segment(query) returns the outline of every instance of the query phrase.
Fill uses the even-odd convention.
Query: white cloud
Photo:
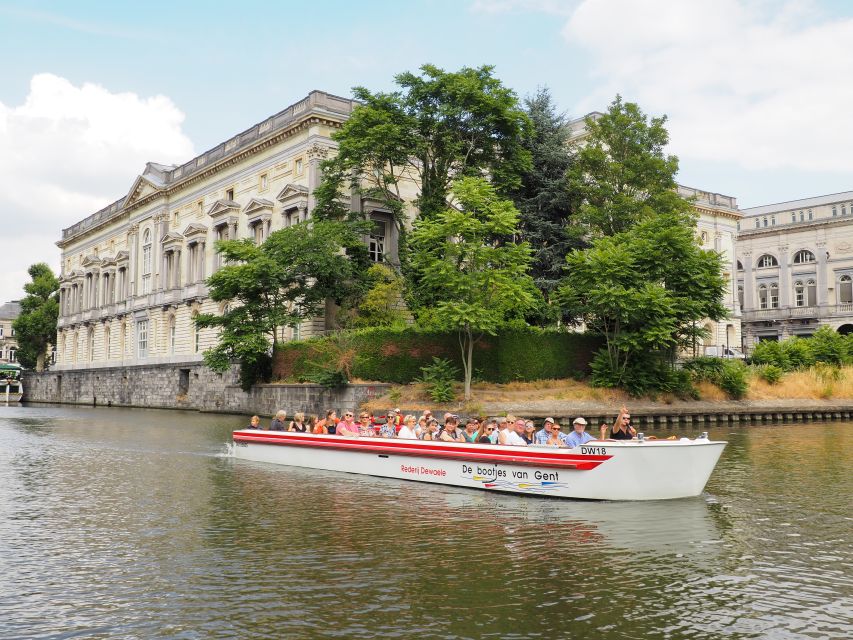
[[[180,128],[185,115],[165,96],[143,98],[131,93],[113,93],[98,85],[87,83],[79,87],[60,77],[47,73],[32,77],[29,94],[21,106],[8,107],[0,103],[0,253],[5,261],[0,276],[0,302],[21,296],[28,265],[43,260],[57,270],[60,251],[53,245],[60,237],[62,228],[69,226],[123,196],[148,161],[168,163],[183,162],[194,155],[193,145]]]
[[[648,114],[668,114],[673,151],[681,157],[724,162],[747,169],[791,169],[809,171],[853,171],[853,120],[850,116],[853,93],[853,19],[828,18],[814,3],[794,0],[716,0],[712,2],[689,0],[586,0],[576,7],[562,31],[567,41],[586,50],[593,61],[592,76],[597,88],[579,106],[577,113],[603,109],[617,93],[640,104]]]

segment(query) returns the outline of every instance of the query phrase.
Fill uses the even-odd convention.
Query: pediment
[[[105,267],[113,266],[116,264],[116,260],[114,256],[105,256],[102,260],[102,265],[101,263],[102,268]]]
[[[124,201],[123,206],[127,206],[152,194],[158,193],[163,190],[144,176],[138,176],[134,182]]]
[[[115,259],[116,263],[129,261],[129,252],[125,250],[121,250],[116,253]]]
[[[71,280],[82,279],[85,274],[83,270],[77,269],[72,272],[69,276],[70,281]]]
[[[276,198],[280,202],[286,205],[295,205],[303,203],[307,206],[307,200],[309,193],[308,188],[302,185],[291,183],[289,183],[280,191]]]
[[[215,217],[222,215],[226,215],[234,213],[238,213],[240,208],[238,203],[237,203],[232,200],[218,199],[213,204],[207,212],[208,216]]]
[[[191,223],[184,229],[183,236],[188,239],[200,235],[206,235],[208,230],[207,226],[203,225],[199,223]]]
[[[274,206],[273,202],[269,200],[260,198],[252,198],[242,211],[248,215],[264,212],[271,212]]]
[[[163,236],[161,243],[164,246],[178,244],[182,244],[184,236],[180,233],[176,231],[170,231]]]
[[[83,267],[93,267],[100,266],[102,262],[101,258],[95,255],[88,255],[83,259],[82,264]]]

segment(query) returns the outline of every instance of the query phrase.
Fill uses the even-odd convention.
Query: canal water
[[[149,410],[0,406],[0,638],[740,638],[849,638],[853,633],[853,423],[718,427],[710,436],[730,442],[703,496],[693,499],[646,503],[573,502],[501,495],[408,482],[239,461],[226,455],[231,429],[245,424],[241,417]]]

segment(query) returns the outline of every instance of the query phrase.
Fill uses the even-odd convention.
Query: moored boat
[[[666,440],[596,441],[571,449],[537,446],[507,446],[396,439],[350,437],[256,430],[234,431],[234,456],[241,459],[312,468],[418,481],[503,492],[581,499],[608,500],[656,500],[695,496],[701,493],[725,446],[726,442],[711,442],[704,436],[696,439]]]
[[[17,364],[8,364],[4,363],[0,365],[0,403],[16,403],[21,401],[23,394],[23,384],[21,380],[21,367]]]

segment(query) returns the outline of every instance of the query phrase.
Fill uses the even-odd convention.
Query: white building
[[[19,301],[13,301],[0,305],[0,363],[16,363],[18,345],[13,326],[13,322],[20,315],[21,309]]]
[[[820,325],[827,325],[844,334],[853,332],[853,191],[839,193],[744,209],[738,237],[738,298],[742,311],[744,345],[748,350],[759,340],[811,335]]]

